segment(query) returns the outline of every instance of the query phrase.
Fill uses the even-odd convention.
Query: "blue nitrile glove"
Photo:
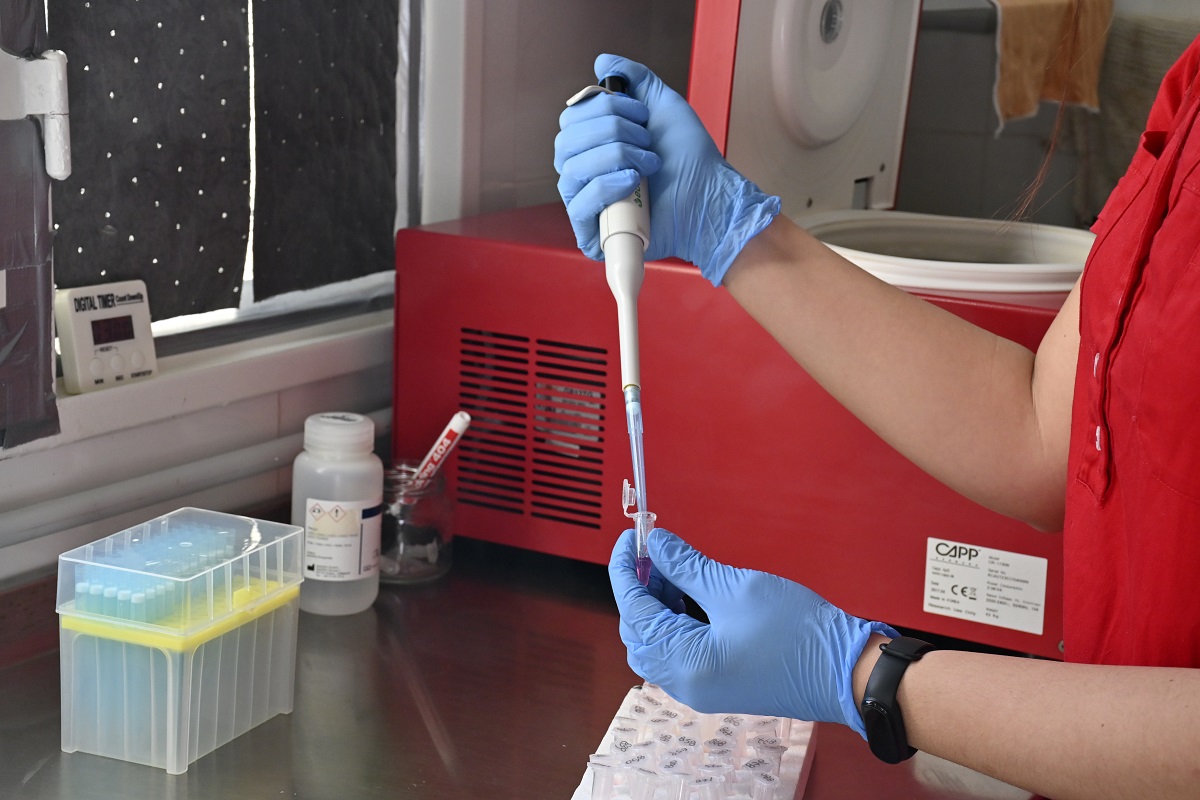
[[[884,623],[870,622],[848,615],[802,585],[768,573],[731,567],[709,559],[670,532],[656,527],[649,536],[649,554],[661,577],[697,602],[710,618],[708,625],[666,606],[656,595],[638,582],[635,569],[635,540],[628,530],[617,541],[608,570],[621,617],[620,628],[631,668],[648,681],[662,687],[671,696],[702,713],[742,713],[844,723],[865,737],[865,729],[853,696],[852,671],[872,632],[895,637],[899,634]]]
[[[560,116],[560,131],[555,141],[555,167],[561,176],[558,185],[582,251],[593,259],[602,259],[598,236],[598,216],[603,209],[633,192],[643,174],[649,178],[651,238],[645,259],[652,260],[675,256],[696,264],[705,278],[718,286],[736,257],[750,239],[762,231],[780,211],[780,198],[767,195],[728,164],[688,103],[643,65],[617,56],[602,55],[594,62],[597,80],[618,74],[628,80],[630,96],[598,94],[567,108]]]

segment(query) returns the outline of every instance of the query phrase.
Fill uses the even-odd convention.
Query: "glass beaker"
[[[422,486],[414,481],[418,462],[401,460],[388,467],[384,476],[384,509],[380,563],[380,580],[387,583],[411,583],[431,580],[445,574],[452,564],[452,505],[446,491],[445,475],[440,472]]]

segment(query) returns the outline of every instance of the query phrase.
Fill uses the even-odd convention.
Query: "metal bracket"
[[[48,50],[35,59],[25,59],[0,52],[0,120],[20,120],[30,116],[39,116],[41,120],[47,174],[58,181],[67,178],[71,172],[71,165],[67,81],[67,57],[62,51]]]

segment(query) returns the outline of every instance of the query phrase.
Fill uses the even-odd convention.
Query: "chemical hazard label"
[[[930,537],[927,542],[924,601],[924,611],[1039,635],[1043,633],[1047,569],[1047,559],[1023,554]]]
[[[381,534],[382,498],[364,502],[333,501],[309,498],[306,505],[305,536],[305,578],[332,581],[356,580],[377,573]]]

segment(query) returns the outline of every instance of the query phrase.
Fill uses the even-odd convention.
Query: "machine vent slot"
[[[460,342],[459,398],[461,407],[472,415],[472,423],[458,448],[457,502],[518,514],[524,513],[526,486],[526,441],[528,437],[528,391],[530,367],[530,338],[474,329],[463,328]]]
[[[606,389],[608,367],[607,352],[601,348],[537,339],[534,358],[530,422],[531,426],[530,515],[594,529],[599,528],[601,502],[602,468],[606,427]]]
[[[457,501],[494,510],[536,517],[590,529],[599,529],[606,425],[606,390],[609,369],[608,354],[604,348],[540,339],[463,327],[460,342],[459,402],[472,416],[472,425],[457,449]]]

